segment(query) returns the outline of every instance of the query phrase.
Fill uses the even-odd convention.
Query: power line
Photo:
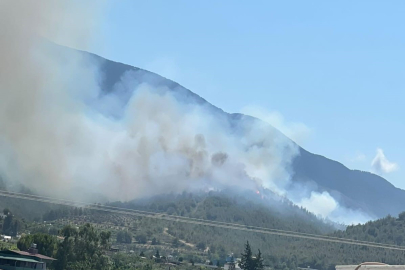
[[[405,247],[401,246],[385,244],[355,240],[351,239],[334,237],[312,234],[303,233],[283,230],[279,230],[261,227],[257,227],[245,225],[200,219],[170,215],[144,211],[94,204],[90,204],[83,202],[66,200],[49,197],[25,194],[0,190],[0,196],[12,198],[29,200],[39,202],[55,204],[75,207],[79,206],[83,208],[118,214],[129,215],[163,220],[177,222],[214,227],[259,233],[274,235],[327,242],[363,246],[394,250],[405,251]]]
[[[93,206],[100,210],[100,208],[107,209],[117,210],[121,211],[125,211],[125,213],[130,212],[147,215],[151,218],[165,217],[168,218],[175,219],[175,221],[186,220],[190,220],[202,222],[206,224],[215,224],[252,229],[263,230],[274,232],[287,233],[306,236],[319,237],[326,239],[341,240],[349,241],[358,243],[369,244],[375,245],[375,242],[362,241],[358,240],[321,235],[298,232],[285,230],[280,230],[263,227],[252,226],[235,223],[208,220],[189,217],[185,217],[153,212],[124,208],[117,207],[105,205],[95,204],[91,204],[84,202],[59,199],[51,197],[40,196],[14,192],[4,191],[0,190],[0,195],[4,194],[20,196],[26,196],[34,198],[51,200],[53,202],[45,201],[49,203],[61,202],[57,204],[73,206],[79,206],[89,208],[89,206]],[[400,246],[388,244],[378,244],[381,246],[394,247],[396,248]]]

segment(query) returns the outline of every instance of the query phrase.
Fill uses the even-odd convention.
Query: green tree
[[[174,247],[176,248],[180,246],[180,242],[178,238],[177,237],[173,239],[172,242],[173,247]]]
[[[256,254],[256,258],[253,257],[253,254],[250,245],[248,240],[245,246],[245,251],[241,255],[241,262],[239,263],[239,267],[244,270],[262,270],[264,269],[262,256],[260,250],[259,250],[257,256]]]
[[[261,249],[259,249],[255,259],[256,267],[255,269],[258,270],[263,270],[264,268],[262,254],[260,250]]]
[[[127,231],[119,231],[117,234],[117,242],[122,243],[132,243],[132,235]]]
[[[11,234],[9,235],[13,236],[17,236],[17,235],[21,228],[22,224],[20,220],[17,219],[12,222],[11,230]]]
[[[147,243],[147,238],[145,234],[139,234],[141,235],[137,235],[135,238],[138,243],[143,244]]]
[[[95,228],[89,224],[87,224],[77,229],[71,226],[67,226],[61,230],[61,234],[64,236],[64,240],[59,244],[56,256],[57,262],[56,260],[53,267],[57,270],[65,270],[94,269],[106,270],[110,268],[109,258],[103,255],[103,250],[106,246],[109,240],[110,234],[105,232],[98,233]]]
[[[29,249],[33,243],[37,244],[37,248],[39,253],[47,256],[53,257],[57,249],[57,240],[55,236],[53,236],[46,234],[40,233],[35,234],[22,236],[17,243],[17,248],[22,251],[25,251]]]
[[[199,242],[196,246],[197,248],[201,250],[205,250],[206,248],[206,244],[203,242]]]
[[[100,243],[103,247],[104,249],[108,249],[109,247],[109,240],[111,236],[111,232],[110,231],[106,232],[105,231],[100,233]]]
[[[155,262],[159,263],[160,261],[161,263],[161,257],[159,251],[160,250],[156,250],[155,257]]]
[[[11,212],[7,209],[6,210],[5,208],[4,213],[7,213],[5,218],[3,222],[3,234],[7,235],[11,235],[14,234],[13,231],[13,216]]]

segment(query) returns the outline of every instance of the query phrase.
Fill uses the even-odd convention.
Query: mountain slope
[[[301,182],[315,182],[320,190],[328,191],[349,207],[355,208],[359,208],[378,217],[383,217],[389,214],[393,215],[397,215],[405,209],[405,191],[396,187],[380,176],[367,172],[355,170],[350,170],[340,163],[326,158],[322,156],[313,154],[301,148],[300,149],[300,155],[296,157],[293,163],[294,173],[293,180]]]
[[[383,178],[370,173],[349,169],[340,163],[318,155],[313,154],[298,146],[299,154],[293,159],[292,168],[294,173],[292,178],[294,182],[299,183],[312,184],[316,191],[327,191],[344,206],[354,209],[360,209],[372,216],[377,217],[382,217],[388,214],[397,215],[405,209],[405,191],[397,188]],[[127,65],[111,61],[95,55],[89,54],[91,58],[100,63],[100,70],[103,78],[100,84],[103,94],[111,93],[115,89],[114,87],[124,75],[132,77],[136,84],[146,83],[156,87],[164,87],[173,93],[176,98],[186,103],[195,103],[206,106],[211,112],[237,132],[241,127],[245,127],[254,122],[261,121],[252,117],[239,114],[230,114],[225,112],[219,108],[214,106],[198,95],[183,87],[177,83],[151,72]],[[129,99],[133,88],[130,88],[125,85],[121,85],[120,90],[123,97],[121,106],[124,106]],[[87,55],[88,53],[82,52]]]
[[[346,238],[357,239],[367,241],[393,245],[398,245],[403,246],[405,243],[405,211],[397,218],[389,216],[384,218],[373,221],[367,222],[366,224],[349,226],[343,231],[337,231],[333,233],[333,236]]]
[[[248,240],[254,250],[261,249],[266,264],[275,270],[297,269],[297,267],[334,270],[338,264],[359,264],[366,261],[379,261],[395,265],[401,265],[405,263],[403,251],[377,248],[281,236],[193,224],[175,222],[162,219],[153,219],[79,208],[61,207],[45,214],[43,219],[48,221],[28,225],[31,233],[36,232],[56,233],[66,224],[76,224],[95,223],[98,228],[109,229],[112,233],[113,245],[119,248],[121,252],[143,253],[148,256],[155,254],[157,249],[164,256],[169,254],[183,258],[188,261],[192,259],[196,262],[215,261],[220,260],[222,264],[229,253],[233,253],[238,257],[243,252],[244,244]],[[162,215],[168,214],[202,219],[237,223],[249,226],[261,226],[269,228],[316,234],[328,233],[332,236],[349,238],[380,243],[404,245],[405,213],[398,218],[389,217],[362,225],[350,226],[344,231],[331,231],[333,228],[319,220],[313,215],[294,205],[276,202],[270,203],[271,207],[263,203],[259,196],[253,192],[237,193],[226,191],[221,192],[169,194],[164,194],[146,199],[140,199],[129,202],[115,202],[108,205],[158,213]],[[133,241],[119,240],[118,234],[123,232],[132,237]]]

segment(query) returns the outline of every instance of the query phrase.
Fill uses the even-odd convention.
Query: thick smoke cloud
[[[323,219],[328,219],[335,222],[349,225],[350,224],[355,224],[364,223],[372,219],[370,216],[358,210],[348,209],[341,206],[327,191],[319,192],[311,191],[309,197],[304,197],[300,200],[296,202],[297,205],[303,207],[314,214]]]
[[[118,91],[122,84],[134,86],[134,91],[118,120],[104,119],[102,126],[106,128],[107,140],[103,137],[106,153],[96,155],[105,157],[101,180],[112,194],[122,194],[125,199],[171,191],[180,192],[184,190],[222,188],[228,186],[236,186],[251,189],[263,186],[276,190],[289,181],[290,174],[288,170],[290,161],[297,153],[297,147],[287,140],[282,141],[279,135],[274,130],[255,125],[244,131],[244,139],[233,135],[225,119],[218,118],[208,107],[191,103],[184,103],[175,98],[169,89],[152,87],[147,84],[136,85],[132,80],[138,76],[131,71],[123,76],[121,82],[116,85],[112,94],[103,97],[97,103],[101,115],[108,115],[110,104],[119,104],[122,92]]]
[[[74,197],[78,194],[71,191],[75,188],[104,194],[110,199],[126,200],[155,194],[187,190],[216,189],[232,186],[255,190],[259,187],[265,187],[287,198],[292,196],[293,191],[287,189],[290,184],[291,162],[298,153],[296,145],[265,123],[257,121],[235,133],[227,120],[219,117],[206,106],[183,102],[167,88],[136,83],[134,71],[126,73],[114,87],[113,94],[101,96],[99,86],[102,76],[98,71],[98,63],[81,53],[72,51],[62,55],[55,46],[43,41],[42,37],[68,45],[83,48],[90,44],[97,20],[101,16],[102,4],[90,1],[17,1],[0,1],[0,25],[2,32],[0,42],[0,176],[11,184],[20,183],[42,194],[64,197]],[[345,211],[328,193],[301,196],[295,202],[324,217],[328,217],[338,211]],[[315,208],[322,202],[319,196],[324,196],[331,207],[319,211]]]

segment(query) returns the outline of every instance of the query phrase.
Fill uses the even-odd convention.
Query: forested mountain
[[[127,203],[119,202],[110,203],[109,205],[117,207],[141,210],[159,213],[216,221],[236,223],[252,226],[312,233],[329,233],[335,230],[338,225],[320,220],[316,216],[304,209],[296,206],[287,200],[280,201],[271,198],[263,199],[255,193],[251,192],[238,193],[227,190],[223,191],[203,193],[190,193],[184,192],[179,195],[161,195],[146,199],[136,200]]]
[[[373,221],[368,222],[362,225],[356,225],[348,226],[346,230],[342,231],[338,231],[332,234],[338,237],[350,238],[355,239],[373,242],[395,245],[405,245],[405,211],[397,217],[388,216],[384,218]]]
[[[176,254],[185,258],[203,262],[207,259],[214,261],[223,260],[230,253],[234,253],[237,257],[243,250],[243,244],[248,240],[256,249],[260,248],[265,259],[265,264],[275,269],[283,270],[309,266],[316,269],[334,269],[336,264],[357,264],[367,261],[379,261],[391,264],[405,264],[404,251],[391,250],[369,247],[279,236],[169,221],[149,218],[129,217],[122,215],[84,210],[63,208],[59,211],[52,210],[52,214],[47,214],[43,218],[62,218],[75,223],[86,222],[101,224],[102,228],[117,228],[118,232],[113,235],[122,251],[134,250],[138,252],[144,251],[153,254],[157,249],[164,254]],[[333,227],[322,222],[306,211],[291,205],[274,204],[273,207],[264,206],[261,199],[256,200],[252,196],[249,200],[242,196],[212,192],[204,194],[184,193],[180,195],[164,195],[145,200],[139,200],[126,203],[117,202],[108,204],[111,206],[128,208],[159,213],[243,224],[253,226],[260,226],[269,228],[355,239],[359,240],[392,244],[401,244],[404,238],[404,229],[405,222],[403,213],[399,218],[387,217],[364,225],[350,226],[346,230],[334,231]]]
[[[403,251],[398,251],[308,240],[197,225],[145,218],[129,217],[123,215],[67,208],[59,209],[39,203],[23,202],[17,199],[8,198],[0,201],[4,208],[8,208],[19,218],[45,220],[50,224],[38,223],[34,226],[26,225],[29,232],[57,233],[63,224],[68,223],[80,224],[90,222],[102,227],[112,229],[118,245],[124,249],[140,251],[148,247],[174,250],[182,255],[207,257],[211,260],[219,260],[231,252],[239,255],[243,250],[243,244],[248,239],[254,247],[262,250],[265,263],[277,269],[294,269],[298,266],[305,267],[310,266],[317,269],[333,269],[336,264],[356,264],[366,261],[380,261],[392,264],[405,264],[405,257]],[[403,214],[398,218],[389,217],[363,225],[349,226],[346,230],[334,232],[336,225],[320,220],[309,212],[293,204],[287,199],[275,196],[269,196],[264,199],[253,191],[236,191],[224,189],[220,191],[188,193],[155,196],[150,198],[126,202],[108,203],[113,206],[202,219],[236,223],[252,226],[317,234],[330,234],[334,236],[396,244],[402,244],[404,237],[401,232],[404,221]],[[344,206],[361,210],[377,217],[397,215],[405,209],[405,191],[396,188],[383,178],[370,173],[350,170],[341,164],[298,147],[299,153],[292,162],[292,183],[300,183],[317,191],[327,191]],[[99,64],[101,75],[100,85],[102,90],[101,96],[112,92],[124,74],[131,76],[135,85],[146,83],[156,86],[163,86],[182,102],[202,104],[236,133],[243,137],[242,131],[260,120],[241,114],[228,114],[182,86],[158,75],[141,69],[110,61],[94,55],[82,52]],[[120,87],[121,106],[125,106],[134,88],[124,85]],[[113,117],[119,117],[119,112],[111,111]],[[127,231],[128,235],[119,234],[118,231]],[[261,123],[271,129],[267,124]]]
[[[40,220],[42,215],[48,211],[52,209],[58,209],[59,206],[51,204],[41,202],[22,200],[22,199],[0,196],[0,209],[12,209],[13,214],[28,220]],[[33,192],[23,186],[17,186],[13,188],[15,192],[20,192],[26,194],[33,194]],[[0,177],[0,190],[3,191],[8,190],[7,186]]]
[[[396,187],[380,176],[367,172],[355,170],[350,170],[338,162],[329,159],[319,155],[312,154],[304,149],[300,148],[300,155],[296,157],[293,164],[294,172],[293,180],[299,182],[308,183],[316,183],[319,190],[324,190],[328,191],[344,205],[349,207],[361,209],[365,212],[378,217],[384,217],[389,214],[393,215],[397,215],[405,210],[405,191]]]
[[[315,191],[321,192],[326,191],[342,206],[353,209],[362,211],[372,218],[384,217],[389,214],[397,215],[404,210],[405,200],[405,191],[397,188],[383,178],[371,173],[348,169],[340,163],[319,155],[311,153],[298,146],[298,154],[292,159],[290,171],[292,183],[298,183]],[[213,116],[218,118],[226,126],[230,128],[234,135],[238,136],[243,140],[244,132],[256,123],[268,129],[272,129],[281,136],[288,140],[281,132],[253,117],[237,113],[230,114],[215,106],[196,94],[175,82],[148,71],[142,69],[108,60],[96,55],[85,52],[80,52],[87,58],[96,63],[99,68],[100,78],[99,82],[101,90],[100,96],[107,95],[115,91],[120,96],[119,103],[109,108],[112,117],[119,117],[120,112],[118,108],[126,105],[134,90],[137,86],[145,83],[152,86],[163,87],[164,91],[170,91],[177,100],[185,104],[193,103],[203,105]],[[63,47],[52,45],[60,51],[59,55],[69,54],[73,50]],[[118,88],[114,87],[119,83],[123,76],[130,76],[131,84],[120,84]],[[296,143],[290,141],[291,145]]]
[[[340,163],[329,159],[319,155],[313,154],[298,146],[299,153],[292,162],[293,182],[303,183],[311,187],[320,192],[327,191],[338,201],[345,206],[354,209],[359,209],[371,216],[378,217],[383,217],[389,214],[393,215],[397,215],[404,210],[405,200],[405,191],[394,186],[383,178],[371,173],[354,170],[349,169]],[[231,114],[225,112],[191,91],[183,87],[177,83],[151,72],[127,65],[111,61],[92,54],[89,56],[100,64],[100,70],[103,78],[100,83],[103,95],[114,91],[114,85],[118,82],[124,74],[128,75],[129,70],[135,85],[146,83],[153,86],[166,87],[180,102],[202,104],[211,110],[213,114],[227,122],[228,125],[237,131],[248,126],[253,122],[261,121],[255,118],[237,113]],[[122,106],[126,104],[133,90],[126,85],[122,85],[120,91]],[[82,52],[87,55],[89,53]],[[269,125],[265,124],[270,129]]]
[[[401,214],[398,218],[388,217],[362,225],[350,226],[344,230],[331,232],[332,227],[317,220],[313,215],[294,206],[289,205],[282,207],[276,204],[271,207],[265,207],[260,200],[248,199],[240,199],[240,196],[232,196],[216,193],[201,195],[184,194],[177,196],[162,196],[149,201],[136,201],[128,203],[113,203],[117,206],[191,217],[238,223],[247,225],[264,227],[340,237],[373,242],[401,245],[405,237],[405,214]],[[149,228],[144,231],[145,236],[148,230],[154,230],[155,234],[147,240],[152,240],[159,232],[158,226],[167,227],[170,235],[188,243],[209,248],[211,259],[221,258],[227,253],[233,252],[239,255],[243,250],[242,244],[247,240],[263,252],[266,264],[279,269],[294,269],[298,266],[303,267],[311,266],[316,269],[334,269],[336,264],[357,264],[367,261],[380,261],[392,264],[405,264],[404,252],[369,247],[293,238],[202,226],[178,223],[163,223],[152,220],[142,219],[142,225],[137,228]]]
[[[22,221],[19,231],[32,234],[38,233],[57,234],[67,224],[80,224],[92,223],[101,231],[108,230],[112,232],[113,245],[119,247],[122,252],[134,251],[137,253],[154,254],[158,249],[162,255],[173,255],[197,262],[203,262],[207,260],[223,262],[227,255],[233,252],[237,257],[243,250],[243,244],[248,240],[255,249],[260,248],[265,259],[265,264],[279,270],[293,269],[310,266],[316,269],[334,269],[336,264],[358,264],[365,261],[379,261],[391,264],[405,264],[405,255],[403,251],[311,240],[222,228],[127,215],[79,208],[52,206],[52,209],[45,213],[42,218],[38,217],[39,222],[24,221],[25,217],[15,213],[15,219]],[[194,194],[185,192],[178,195],[161,195],[147,199],[137,200],[125,203],[120,202],[108,203],[112,206],[158,213],[226,222],[300,232],[389,244],[402,245],[405,238],[405,217],[403,213],[397,218],[391,216],[362,225],[350,226],[343,230],[336,231],[333,226],[323,222],[307,211],[291,204],[270,199],[264,200],[255,194],[239,194],[228,192],[213,192]],[[10,211],[15,212],[11,206]]]

